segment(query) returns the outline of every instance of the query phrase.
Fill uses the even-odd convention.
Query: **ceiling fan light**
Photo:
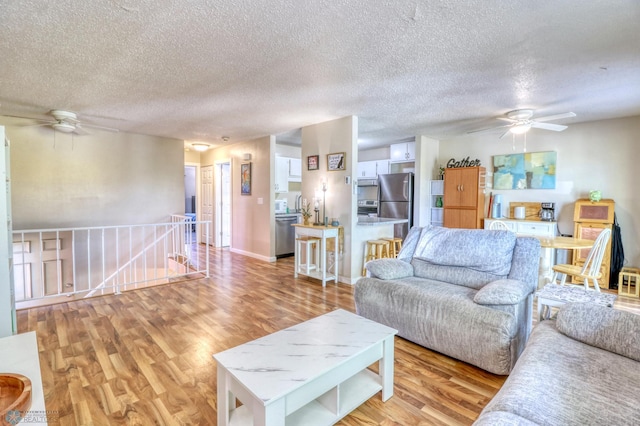
[[[192,148],[196,150],[196,151],[203,152],[207,150],[210,146],[209,144],[201,143],[195,143],[191,144]]]
[[[61,123],[53,123],[52,126],[56,131],[59,131],[65,133],[71,133],[75,131],[77,127],[73,124],[68,123],[64,122],[59,122]]]
[[[509,131],[514,134],[523,134],[527,132],[531,129],[531,124],[519,124],[521,125],[517,125],[510,128]]]

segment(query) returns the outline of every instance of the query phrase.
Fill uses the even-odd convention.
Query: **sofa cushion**
[[[640,380],[640,369],[637,361],[582,343],[559,332],[556,327],[556,321],[542,321],[534,329],[526,347],[504,385],[484,409],[476,424],[487,424],[483,419],[489,412],[509,412],[540,425],[620,425],[637,424],[640,417],[640,405],[637,400],[638,384]]]
[[[419,227],[415,226],[410,229],[402,244],[402,247],[400,251],[397,256],[397,259],[403,260],[409,263],[413,256],[418,242],[423,232],[431,227],[430,225],[426,227]]]
[[[508,279],[504,279],[491,282],[480,289],[474,297],[474,302],[484,305],[508,305],[518,303],[527,297],[532,292],[528,285],[520,281]]]
[[[562,306],[558,313],[557,320],[557,327],[560,332],[572,338],[582,342],[635,360],[640,362],[640,316],[627,312],[588,303],[571,303]]]
[[[413,266],[407,262],[393,258],[385,258],[371,261],[366,264],[366,269],[370,272],[372,276],[385,280],[398,279],[413,276],[414,274]]]
[[[514,247],[516,242],[516,235],[509,231],[492,231],[432,227],[424,229],[417,244],[413,260],[418,260],[424,263],[419,267],[413,262],[416,276],[478,288],[491,281],[502,278],[506,278],[510,271]],[[434,269],[427,266],[434,265]],[[446,276],[449,271],[451,276]]]
[[[475,365],[496,374],[508,374],[513,363],[511,347],[518,331],[518,323],[514,314],[474,303],[473,298],[476,291],[470,288],[416,277],[409,277],[401,279],[384,281],[376,278],[361,278],[355,283],[354,296],[357,314],[397,329],[399,336],[431,349]]]

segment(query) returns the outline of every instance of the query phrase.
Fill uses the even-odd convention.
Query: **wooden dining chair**
[[[600,292],[598,281],[602,275],[600,270],[606,246],[611,234],[611,229],[604,229],[597,237],[582,267],[577,265],[563,264],[556,265],[552,268],[554,272],[552,283],[555,283],[558,275],[561,275],[560,285],[564,285],[566,280],[567,275],[578,277],[583,280],[584,288],[589,290],[589,281],[592,280],[595,291]]]

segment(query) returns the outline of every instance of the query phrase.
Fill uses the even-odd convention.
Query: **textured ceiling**
[[[394,142],[420,133],[440,140],[499,123],[493,118],[516,108],[534,108],[537,116],[573,111],[578,117],[557,122],[564,124],[640,114],[640,4],[637,0],[491,1],[482,0],[404,1],[327,0],[323,1],[277,0],[116,0],[88,1],[66,0],[0,0],[0,114],[45,118],[48,109],[72,109],[86,122],[138,133],[221,143],[221,136],[229,136],[231,142],[290,131],[299,127],[349,115],[359,116],[360,138],[370,144]]]

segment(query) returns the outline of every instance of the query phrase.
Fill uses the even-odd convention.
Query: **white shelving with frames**
[[[430,180],[430,195],[429,199],[430,205],[430,224],[433,226],[443,226],[443,217],[444,209],[443,211],[444,195],[444,180]]]

